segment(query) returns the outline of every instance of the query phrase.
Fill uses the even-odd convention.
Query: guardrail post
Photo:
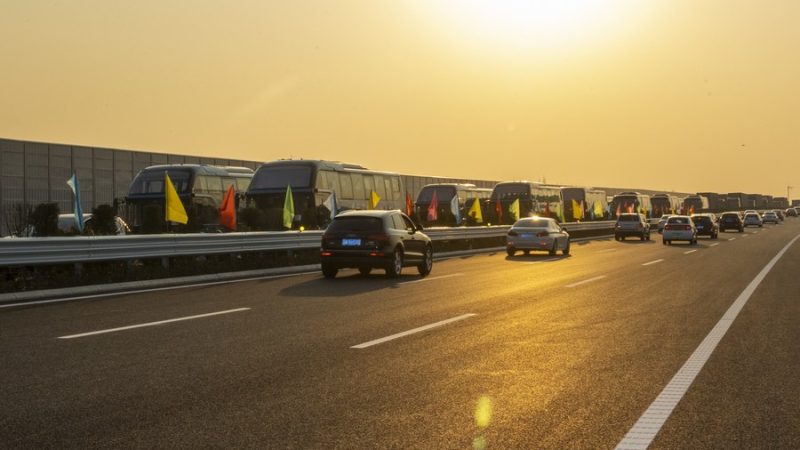
[[[170,265],[169,257],[165,257],[167,256],[161,258],[161,264],[163,268],[168,270]]]

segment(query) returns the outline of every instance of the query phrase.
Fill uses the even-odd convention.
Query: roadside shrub
[[[47,236],[54,236],[58,235],[58,222],[59,208],[57,203],[42,203],[35,207],[31,215],[31,224],[33,227],[35,237],[36,236],[42,237]]]
[[[92,210],[92,230],[95,235],[112,235],[116,234],[116,225],[115,221],[116,211],[111,205],[105,204],[101,204]]]

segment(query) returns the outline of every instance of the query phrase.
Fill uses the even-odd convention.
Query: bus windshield
[[[292,188],[309,188],[311,183],[312,168],[307,166],[279,165],[274,166],[263,166],[258,170],[253,178],[250,186],[250,190],[268,189],[284,189],[290,184]]]
[[[530,199],[530,185],[523,183],[510,183],[506,184],[500,184],[494,187],[491,199],[493,200],[500,199],[514,199],[518,198],[523,199]]]
[[[422,203],[430,203],[432,200],[433,193],[436,192],[438,203],[446,202],[450,202],[455,194],[456,189],[451,186],[429,186],[423,188],[418,197],[417,202]]]
[[[132,195],[151,194],[163,194],[164,190],[165,170],[150,170],[141,173],[135,178],[130,187],[129,193]],[[179,170],[169,171],[170,180],[178,193],[188,193],[190,190],[190,180],[191,176],[190,172]]]

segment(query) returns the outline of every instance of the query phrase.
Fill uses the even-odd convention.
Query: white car
[[[763,222],[761,216],[756,212],[746,213],[743,221],[745,227],[750,226],[754,226],[763,227]]]
[[[780,220],[779,216],[774,212],[772,211],[766,211],[762,217],[762,223],[770,223],[779,224]]]
[[[568,255],[570,251],[570,238],[568,233],[553,218],[535,217],[528,217],[516,221],[509,231],[506,238],[507,242],[507,252],[508,256],[514,256],[517,251],[521,250],[527,255],[533,250],[548,251],[550,255],[555,255],[558,250],[561,250],[563,255]]]
[[[658,232],[659,234],[663,232],[664,227],[671,214],[665,214],[660,217],[657,227],[658,227]]]
[[[687,241],[693,245],[697,243],[697,231],[694,223],[689,216],[681,215],[672,215],[666,222],[662,235],[662,243],[665,245],[669,244],[671,245],[673,241]]]

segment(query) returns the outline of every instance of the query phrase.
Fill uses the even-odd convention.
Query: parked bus
[[[515,201],[519,199],[519,217],[539,216],[550,217],[563,222],[564,219],[560,187],[525,181],[499,182],[492,191],[488,205],[486,206],[489,223],[500,225],[511,225],[514,221],[509,209]]]
[[[565,222],[589,221],[594,220],[608,220],[609,217],[607,197],[605,191],[579,187],[561,187],[561,199],[563,203],[563,216]],[[580,209],[576,212],[573,207],[580,204]]]
[[[256,208],[262,215],[256,224],[251,224],[251,228],[271,230],[283,230],[283,213],[287,186],[291,186],[295,216],[292,229],[301,226],[307,229],[315,229],[325,227],[330,220],[330,211],[324,204],[335,191],[337,212],[352,209],[369,209],[371,192],[376,193],[380,199],[376,208],[381,210],[398,209],[405,210],[405,199],[400,174],[368,170],[360,165],[318,160],[280,160],[261,165],[257,170],[247,191],[246,197],[248,207]]]
[[[219,230],[219,209],[228,188],[232,185],[238,194],[246,191],[254,172],[250,168],[189,164],[175,164],[151,166],[140,171],[132,182],[120,212],[134,232],[155,233],[166,231],[168,226],[165,220],[165,201],[164,188],[165,174],[168,174],[186,210],[189,220],[186,225],[176,224],[169,227],[171,231],[190,232]]]
[[[709,212],[709,203],[707,198],[702,196],[697,195],[695,196],[690,196],[685,198],[683,202],[682,209],[683,213],[689,215],[697,213],[705,212]]]
[[[665,214],[679,214],[681,211],[681,201],[677,196],[666,194],[656,194],[650,197],[651,206],[652,210],[651,217],[658,218]]]
[[[649,195],[633,192],[624,192],[614,196],[610,205],[612,217],[612,219],[616,219],[619,214],[624,213],[643,213],[647,219],[652,217],[652,208]]]
[[[697,195],[704,197],[708,199],[708,207],[710,212],[718,213],[727,210],[726,197],[727,196],[712,192],[698,192]]]
[[[415,203],[414,214],[422,225],[426,227],[439,226],[459,226],[463,224],[478,225],[474,220],[467,221],[467,213],[476,199],[480,202],[489,198],[492,189],[478,188],[473,184],[461,183],[437,183],[424,186],[418,195]],[[431,204],[435,193],[437,204],[434,212],[431,208]]]

